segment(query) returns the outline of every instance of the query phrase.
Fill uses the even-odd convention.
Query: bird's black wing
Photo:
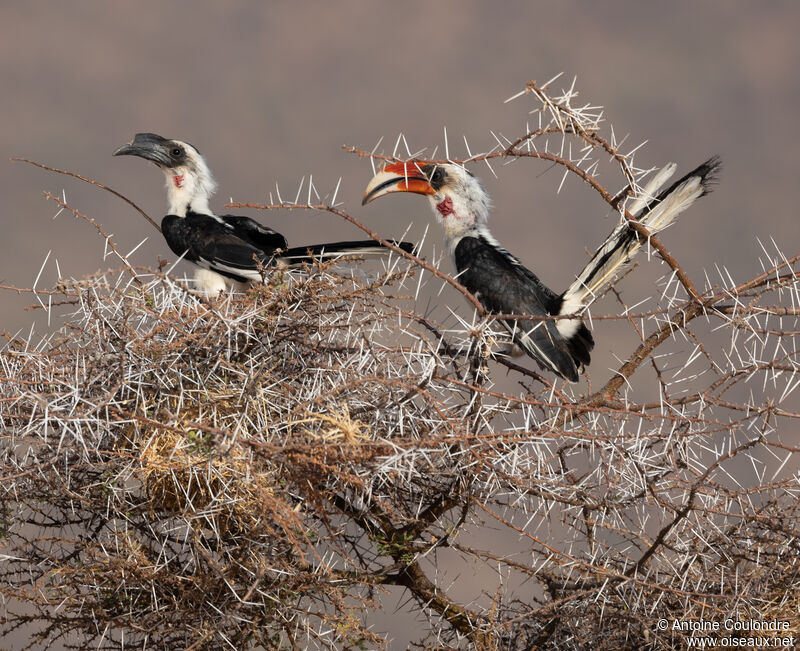
[[[464,236],[457,244],[454,251],[455,262],[459,274],[458,279],[490,312],[542,317],[557,313],[559,297],[542,283],[535,275],[505,250],[481,236]],[[554,320],[519,320],[503,322],[512,334],[513,340],[542,366],[572,381],[578,381],[578,371],[564,339],[558,331]]]
[[[288,245],[286,238],[280,233],[272,229],[261,224],[255,220],[245,216],[233,215],[223,215],[219,217],[227,224],[230,225],[238,236],[252,245],[267,252],[272,252],[276,249],[286,249]]]
[[[259,265],[269,265],[275,247],[260,247],[248,235],[247,230],[237,230],[234,225],[219,220],[212,216],[193,213],[188,213],[184,218],[168,214],[162,221],[162,233],[173,252],[200,266],[241,282],[261,279],[258,269]],[[285,240],[277,232],[275,235],[285,244]]]

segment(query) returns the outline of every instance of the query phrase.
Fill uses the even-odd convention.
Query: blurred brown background
[[[474,152],[494,146],[490,130],[513,138],[524,133],[529,102],[502,103],[532,78],[542,82],[563,71],[559,84],[568,85],[575,74],[584,101],[603,105],[618,135],[629,134],[628,146],[649,140],[636,159],[641,167],[676,161],[683,171],[717,153],[725,164],[718,188],[663,237],[666,245],[702,287],[704,271],[723,264],[738,282],[760,271],[757,239],[775,238],[788,256],[797,253],[795,118],[800,99],[800,4],[791,1],[763,3],[507,2],[216,2],[198,1],[106,3],[94,2],[47,3],[30,0],[0,6],[0,93],[3,229],[0,241],[0,283],[30,288],[49,250],[53,250],[38,286],[52,286],[61,275],[79,277],[115,264],[102,258],[103,242],[89,226],[47,202],[40,191],[64,192],[71,205],[99,221],[125,252],[149,236],[133,259],[139,264],[155,264],[158,256],[174,259],[163,240],[129,206],[95,187],[6,159],[18,155],[89,176],[125,194],[158,219],[166,206],[161,173],[139,160],[112,158],[111,153],[140,130],[191,141],[206,155],[221,187],[213,206],[220,211],[227,200],[264,202],[277,181],[291,198],[301,177],[313,174],[315,187],[326,193],[342,178],[339,196],[348,212],[387,235],[400,235],[412,221],[415,236],[430,222],[427,204],[418,197],[395,197],[361,208],[360,196],[372,173],[368,163],[340,150],[343,143],[371,149],[381,136],[389,150],[401,131],[414,148],[442,145],[446,126],[452,154],[463,155],[463,135]],[[556,289],[562,289],[578,269],[571,261],[599,243],[616,219],[589,188],[571,179],[557,195],[561,173],[533,160],[496,168],[499,178],[476,166],[495,202],[492,225],[495,236]],[[353,227],[326,213],[249,213],[288,235],[291,244],[363,236]],[[4,290],[0,296],[0,330],[47,329],[46,314],[23,310],[35,300]],[[612,364],[619,322],[604,322],[596,353],[598,375]],[[650,294],[661,269],[625,279],[626,298]],[[435,227],[428,236],[425,253],[429,258],[441,240]],[[614,191],[622,185],[619,177],[600,177]],[[465,603],[476,594],[453,595]]]

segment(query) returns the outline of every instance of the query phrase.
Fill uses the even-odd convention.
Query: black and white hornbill
[[[562,294],[556,294],[493,238],[486,225],[491,201],[478,179],[463,167],[455,164],[410,161],[388,164],[369,182],[362,204],[392,192],[409,192],[427,195],[436,216],[444,229],[447,245],[454,259],[458,281],[477,298],[490,313],[542,317],[580,313],[616,275],[645,241],[625,219],[613,230],[569,287]],[[595,340],[581,318],[545,319],[507,320],[502,323],[511,332],[512,341],[545,368],[575,383],[589,361]],[[673,163],[659,171],[627,210],[652,234],[661,231],[696,200],[708,192],[720,167],[719,158],[713,157],[666,188],[662,189],[677,167]]]
[[[207,294],[214,294],[230,286],[262,280],[261,269],[276,265],[283,267],[297,267],[319,259],[329,259],[349,255],[388,254],[392,251],[374,240],[344,241],[289,248],[283,235],[246,216],[213,214],[208,202],[216,188],[216,184],[204,159],[195,147],[183,141],[167,139],[153,133],[138,133],[132,142],[117,149],[113,155],[134,155],[153,162],[165,173],[169,214],[162,219],[162,233],[172,251],[200,267],[195,277],[199,289]],[[414,246],[405,242],[391,242],[407,252],[413,252]]]

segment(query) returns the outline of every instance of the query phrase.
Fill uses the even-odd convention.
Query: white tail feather
[[[624,219],[612,232],[563,295],[561,314],[579,313],[584,307],[591,303],[600,291],[614,279],[644,243]],[[690,174],[657,203],[650,207],[661,188],[675,171],[675,164],[670,164],[659,171],[629,207],[629,211],[653,235],[666,228],[674,219],[707,191],[707,184],[718,167],[718,159],[713,159],[698,169],[696,174]],[[563,336],[570,337],[581,323],[578,319],[560,320],[556,325]]]
[[[627,208],[634,217],[638,218],[648,204],[656,199],[663,186],[666,182],[674,173],[677,168],[676,163],[669,163],[655,174],[642,191],[631,203]]]

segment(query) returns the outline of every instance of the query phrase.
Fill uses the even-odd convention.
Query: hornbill
[[[208,202],[216,188],[216,184],[203,157],[195,147],[183,141],[168,139],[152,133],[137,133],[132,142],[117,149],[113,155],[133,155],[154,162],[166,175],[169,214],[164,217],[161,224],[163,235],[172,252],[201,267],[195,277],[199,289],[211,295],[229,286],[262,280],[262,269],[275,265],[283,267],[298,267],[315,260],[333,258],[349,255],[387,254],[392,251],[373,240],[345,241],[290,248],[284,236],[246,216],[213,214]],[[405,242],[391,242],[409,253],[414,251],[414,246]]]
[[[490,200],[480,181],[462,166],[450,163],[433,163],[415,160],[388,164],[372,178],[366,189],[362,205],[386,194],[397,192],[410,192],[427,196],[438,220],[443,226],[448,247],[453,256],[459,282],[491,313],[541,317],[536,319],[502,321],[515,343],[541,366],[574,383],[590,361],[590,353],[594,346],[592,335],[581,318],[547,319],[548,316],[574,315],[584,309],[632,257],[645,240],[625,219],[613,230],[568,288],[561,295],[554,292],[493,238],[487,226]],[[666,188],[662,189],[677,167],[672,163],[658,172],[628,210],[652,235],[661,231],[696,200],[709,192],[720,166],[719,157],[713,157]]]

